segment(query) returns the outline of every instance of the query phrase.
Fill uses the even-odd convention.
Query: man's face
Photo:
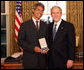
[[[54,21],[57,22],[61,19],[62,13],[61,13],[59,8],[53,8],[51,12],[51,15]]]
[[[40,6],[36,6],[38,7],[34,10],[33,8],[33,11],[35,19],[38,19],[36,20],[40,19],[43,14],[43,8]]]

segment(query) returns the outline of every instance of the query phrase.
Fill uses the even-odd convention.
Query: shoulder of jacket
[[[64,20],[61,21],[67,25],[74,25],[72,23]]]
[[[40,20],[42,24],[47,25],[47,22],[42,20]]]
[[[31,22],[33,20],[30,19],[26,21],[21,24],[25,25]]]

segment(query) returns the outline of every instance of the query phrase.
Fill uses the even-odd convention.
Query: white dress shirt
[[[36,27],[36,21],[32,16],[32,19]],[[38,20],[38,30],[40,26],[40,20]]]
[[[53,27],[54,30],[55,24],[57,24],[56,27],[56,33],[61,23],[62,19],[60,19],[60,21],[56,23],[55,21]]]

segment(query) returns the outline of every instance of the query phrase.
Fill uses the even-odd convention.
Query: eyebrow
[[[37,10],[40,10],[38,7]],[[42,9],[41,11],[43,11]]]

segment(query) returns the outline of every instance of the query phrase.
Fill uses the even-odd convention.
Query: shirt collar
[[[36,18],[35,20],[32,16],[32,20],[34,21],[35,24],[36,22]],[[40,22],[40,19],[37,21]]]
[[[54,24],[57,24],[58,27],[61,23],[62,19],[61,19],[56,23],[55,21]]]

